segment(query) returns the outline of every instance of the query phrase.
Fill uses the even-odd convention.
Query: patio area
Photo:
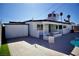
[[[40,39],[32,37],[24,37],[20,38],[10,39],[6,40],[8,41],[8,44],[14,43],[15,42],[24,41],[32,45],[37,44],[41,46],[45,47],[49,49],[55,50],[55,51],[69,55],[73,49],[74,47],[74,46],[70,44],[70,41],[74,39],[75,37],[79,37],[79,33],[71,33],[67,34],[64,34],[63,36],[55,38],[55,43],[49,44],[49,42],[45,40]],[[18,44],[18,46],[19,46],[19,45]],[[36,46],[37,48],[37,45]]]

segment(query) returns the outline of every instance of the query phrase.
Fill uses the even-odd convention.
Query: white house
[[[72,29],[72,28],[74,25],[70,23],[68,23],[57,21],[50,20],[44,19],[46,20],[31,20],[24,22],[27,24],[29,24],[29,30],[30,36],[37,37],[35,38],[40,38],[40,36],[42,36],[44,37],[42,38],[46,40],[46,38],[47,40],[46,35],[48,35],[52,34],[53,37],[53,34],[58,33],[64,34],[69,33]]]
[[[48,13],[48,18],[47,19],[39,20],[29,20],[25,22],[25,24],[29,24],[29,30],[30,36],[37,37],[35,38],[39,38],[43,37],[44,40],[47,40],[47,36],[49,35],[53,35],[52,36],[56,34],[65,34],[70,32],[73,28],[73,27],[75,24],[70,22],[66,22],[58,21],[59,17],[59,14],[58,14],[54,12],[53,12],[49,14]]]
[[[38,38],[43,38],[41,39],[47,40],[47,36],[51,36],[50,35],[52,36],[56,34],[65,34],[70,32],[73,28],[74,25],[76,25],[70,22],[64,22],[56,20],[59,19],[59,15],[56,13],[52,12],[51,14],[48,14],[48,18],[47,19],[39,20],[30,20],[22,22],[10,22],[10,23],[5,25],[5,30],[7,39],[8,38],[15,37],[24,36],[22,35],[26,36],[30,36]],[[26,25],[27,24],[29,25]]]

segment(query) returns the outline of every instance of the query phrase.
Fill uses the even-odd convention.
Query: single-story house
[[[63,22],[59,21],[50,20],[46,19],[42,20],[30,20],[25,22],[25,24],[29,24],[29,30],[30,36],[36,37],[37,38],[41,38],[42,36],[45,41],[47,39],[46,35],[50,35],[51,34],[52,35],[58,33],[65,34],[70,32],[73,28],[74,24],[70,23]]]
[[[47,40],[47,36],[49,35],[53,35],[52,36],[59,33],[61,34],[65,34],[70,32],[73,28],[73,26],[76,24],[69,23],[58,21],[51,20],[45,19],[43,20],[30,20],[22,22],[12,22],[4,24],[5,26],[5,34],[6,38],[11,38],[25,36],[30,36],[38,38],[43,38],[41,39]]]
[[[56,34],[60,34],[58,33],[63,34],[65,34],[70,32],[73,28],[74,25],[76,25],[70,22],[66,22],[58,21],[59,17],[59,15],[57,13],[53,12],[49,14],[48,13],[48,18],[47,19],[39,20],[30,20],[22,22],[11,22],[7,24],[5,24],[5,34],[7,38],[15,37],[19,36],[17,37],[25,35],[23,36],[30,36],[38,38],[43,38],[41,39],[47,40],[47,36],[49,35],[53,35],[52,36]]]

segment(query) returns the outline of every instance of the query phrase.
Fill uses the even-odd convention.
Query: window
[[[56,29],[58,29],[58,25],[56,25]]]
[[[63,26],[63,28],[66,28],[66,26]]]
[[[43,30],[43,25],[41,24],[37,24],[37,30]]]
[[[62,25],[59,25],[59,29],[62,29]]]

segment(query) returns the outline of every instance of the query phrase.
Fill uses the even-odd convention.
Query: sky
[[[15,21],[24,21],[34,19],[35,20],[46,19],[48,14],[54,11],[57,13],[63,12],[63,19],[67,19],[67,15],[70,14],[71,16],[71,21],[77,23],[79,23],[79,4],[77,3],[68,3],[70,4],[66,3],[0,3],[0,21],[4,22]],[[60,21],[60,18],[59,19]]]

